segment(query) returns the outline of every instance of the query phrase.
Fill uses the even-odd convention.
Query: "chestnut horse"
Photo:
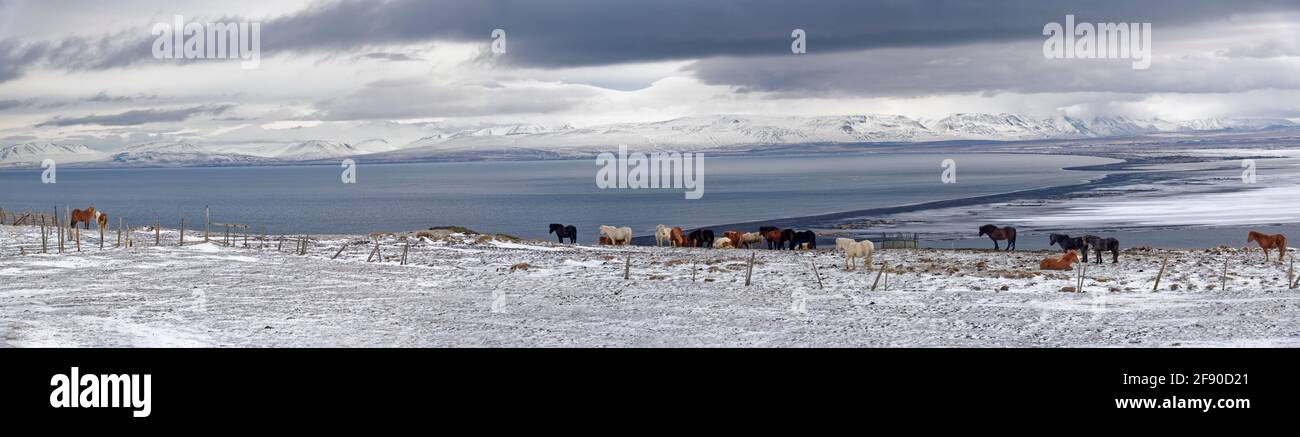
[[[729,239],[736,248],[740,247],[741,243],[741,238],[742,234],[737,231],[723,231],[723,237]]]
[[[1271,235],[1253,231],[1248,232],[1248,242],[1256,242],[1263,250],[1267,261],[1269,258],[1268,252],[1270,248],[1275,248],[1279,250],[1279,262],[1283,262],[1287,251],[1287,241],[1285,235],[1281,234]]]
[[[680,227],[673,227],[670,231],[670,241],[673,246],[680,247],[684,247],[687,245],[687,241]]]
[[[1078,254],[1073,250],[1068,250],[1065,255],[1059,258],[1048,257],[1040,262],[1040,270],[1071,270],[1073,263],[1078,261]]]
[[[83,224],[83,229],[89,229],[89,226],[92,221],[99,223],[94,206],[93,205],[83,211],[79,209],[72,210],[71,215],[70,227],[75,228],[79,222]],[[106,223],[106,216],[104,220]]]
[[[1007,240],[1007,251],[1015,250],[1017,230],[1013,227],[1005,227],[1001,228],[987,223],[979,228],[979,236],[987,235],[993,240],[995,247],[995,251],[999,249],[998,240]]]

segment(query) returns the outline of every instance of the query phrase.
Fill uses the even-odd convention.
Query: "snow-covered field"
[[[136,248],[99,250],[89,242],[74,254],[32,254],[41,247],[38,229],[0,225],[0,346],[327,347],[550,346],[865,346],[1046,347],[1069,346],[1300,346],[1300,290],[1288,289],[1286,266],[1264,262],[1262,253],[1230,248],[1175,251],[1130,250],[1121,254],[1120,263],[1088,266],[1083,293],[1061,291],[1075,285],[1076,271],[1045,273],[1036,269],[1045,252],[998,253],[979,250],[881,250],[874,263],[887,263],[892,271],[870,292],[877,271],[843,271],[843,259],[831,251],[809,252],[569,246],[540,242],[506,242],[486,237],[436,232],[411,244],[406,265],[400,265],[401,244],[386,236],[382,261],[366,262],[373,247],[363,236],[317,238],[304,256],[292,254],[294,243],[250,241],[250,248],[202,244],[176,247],[176,231],[163,231],[164,246],[154,248],[152,231],[135,233]],[[1151,290],[1163,256],[1169,259],[1158,293]],[[744,286],[749,256],[754,255],[752,286]],[[330,259],[344,241],[355,241],[337,260]],[[1228,267],[1227,291],[1220,287],[1225,260]],[[186,242],[202,240],[197,234],[188,234]],[[623,279],[630,258],[629,280]]]

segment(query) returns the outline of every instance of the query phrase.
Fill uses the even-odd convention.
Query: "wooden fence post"
[[[749,261],[746,275],[745,286],[750,286],[751,284],[752,271],[755,258],[756,254],[751,252],[751,258]]]
[[[1227,272],[1229,260],[1225,258],[1223,270],[1221,276],[1221,291],[1226,291]]]
[[[248,241],[248,225],[246,224],[244,225],[243,226],[243,245],[245,248],[249,248]]]
[[[1290,261],[1288,269],[1288,277],[1287,281],[1290,289],[1295,289],[1293,278],[1294,278],[1294,257],[1289,257]]]
[[[375,245],[369,257],[368,258],[367,262],[373,262],[373,261],[375,257],[379,252],[379,247],[380,245],[379,238],[375,238]]]
[[[160,220],[156,220],[154,228],[155,228],[155,246],[160,246]]]
[[[1152,291],[1157,293],[1159,284],[1165,270],[1168,256],[1162,257],[1161,267],[1157,277],[1156,277],[1154,286]]]
[[[405,243],[403,247],[403,251],[401,257],[401,263],[399,263],[403,266],[407,264],[407,260],[409,249],[410,244],[409,243]]]
[[[205,206],[205,212],[204,241],[205,243],[209,241],[210,225],[210,210],[208,206]]]
[[[350,243],[350,241],[345,241],[338,251],[331,258],[332,260],[337,258],[346,248]]]
[[[97,221],[97,226],[99,234],[99,249],[103,251],[104,241],[104,226],[99,226]]]
[[[79,227],[73,226],[74,231],[74,235],[76,246],[76,251],[80,253],[81,249],[80,246]]]
[[[185,228],[185,218],[181,217],[180,221],[179,238],[179,246],[184,246]]]
[[[47,253],[47,230],[45,217],[42,214],[41,223],[41,228],[42,250],[42,254]],[[0,210],[0,215],[2,215],[2,210]],[[0,219],[1,223],[3,219]]]
[[[691,277],[692,282],[696,282],[696,260],[693,256],[692,258]]]
[[[630,253],[626,254],[625,269],[624,279],[626,280],[630,279]]]
[[[872,284],[871,291],[875,291],[879,282],[887,267],[887,262],[882,264],[882,268],[878,272],[877,276]]]
[[[121,248],[123,243],[122,236],[123,218],[119,216],[119,226],[117,230],[117,240],[116,247]]]
[[[64,222],[59,219],[59,215],[57,211],[57,207],[55,207],[55,223],[57,231],[58,245],[58,253],[63,254],[65,245],[64,229],[62,225]]]
[[[815,263],[815,256],[810,262],[819,286],[819,289],[824,289],[824,287],[818,271],[817,267]]]

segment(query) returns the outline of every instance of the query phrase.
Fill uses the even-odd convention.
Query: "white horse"
[[[860,257],[864,259],[864,267],[870,272],[871,268],[874,249],[874,244],[869,240],[856,241],[849,238],[836,238],[836,248],[845,254],[846,258],[846,263],[845,270],[852,270],[854,267],[853,262],[856,258]]]
[[[655,238],[656,242],[656,246],[662,246],[665,242],[672,246],[671,235],[671,228],[668,227],[662,224],[658,224],[656,228]]]
[[[741,235],[741,240],[737,246],[738,247],[743,244],[747,248],[752,248],[752,246],[756,244],[761,246],[763,239],[761,233],[757,232],[751,232],[749,233],[745,233]]]
[[[629,245],[633,236],[631,227],[622,227],[618,228],[610,226],[602,225],[599,228],[600,235],[608,237],[613,245]]]
[[[715,239],[713,243],[713,247],[718,248],[735,248],[734,244],[730,240],[729,238],[725,237],[722,237]]]

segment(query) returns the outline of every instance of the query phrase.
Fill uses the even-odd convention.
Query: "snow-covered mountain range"
[[[81,144],[67,144],[44,141],[42,142],[28,142],[0,148],[0,165],[29,165],[38,164],[45,159],[53,159],[57,162],[81,162],[102,159],[105,154],[93,150]]]
[[[491,159],[541,159],[576,156],[621,145],[643,150],[741,152],[777,146],[796,147],[864,143],[920,143],[963,140],[998,141],[1054,140],[1218,131],[1252,132],[1274,129],[1298,129],[1300,125],[1284,119],[1211,119],[1176,121],[1114,117],[1079,118],[1064,116],[1037,117],[1012,114],[978,114],[962,113],[935,119],[918,119],[895,115],[803,116],[743,115],[694,116],[654,122],[624,123],[581,128],[569,126],[514,125],[482,126],[455,131],[431,130],[427,136],[400,146],[381,139],[370,139],[353,143],[318,139],[237,150],[190,141],[154,142],[134,145],[107,152],[96,151],[79,144],[48,142],[23,143],[0,149],[0,166],[30,165],[48,157],[63,162],[133,166],[246,165],[321,161],[357,156],[387,162],[439,159],[464,160]]]

